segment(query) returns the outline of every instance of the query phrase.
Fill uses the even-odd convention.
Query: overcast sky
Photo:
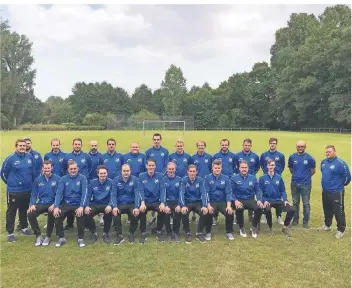
[[[166,71],[172,63],[181,67],[189,88],[193,85],[201,85],[207,82],[214,88],[234,73],[249,71],[255,62],[270,60],[270,47],[274,42],[275,30],[286,26],[290,14],[302,12],[318,15],[322,13],[327,5],[160,5],[51,5],[47,6],[31,5],[2,6],[2,15],[8,20],[12,30],[25,35],[33,42],[33,54],[37,71],[35,95],[43,100],[54,94],[65,98],[70,95],[74,84],[79,81],[92,82],[106,81],[123,88],[132,94],[136,87],[144,83],[154,90],[159,88]]]

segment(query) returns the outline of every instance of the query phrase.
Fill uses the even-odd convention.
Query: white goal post
[[[146,126],[147,123],[163,123],[164,125],[164,130],[165,128],[165,123],[183,123],[182,127],[181,125],[183,131],[183,135],[185,135],[186,125],[186,121],[167,120],[143,120],[143,135],[145,135],[145,131],[148,130]]]

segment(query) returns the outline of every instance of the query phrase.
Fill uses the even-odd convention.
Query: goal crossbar
[[[183,134],[185,134],[186,126],[186,121],[176,120],[143,120],[143,135],[145,135],[145,131],[146,129],[145,124],[148,123],[183,123]]]

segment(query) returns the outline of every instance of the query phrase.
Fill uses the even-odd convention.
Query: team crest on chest
[[[139,157],[137,161],[140,163],[142,162],[142,159],[140,158]]]
[[[81,163],[85,163],[86,161],[86,159],[82,158],[81,161]]]
[[[330,168],[332,171],[335,167],[335,165],[331,165]]]
[[[32,162],[29,158],[28,163],[28,164],[32,164]],[[19,165],[19,162],[17,160],[15,163],[15,166],[17,161]]]
[[[163,152],[160,154],[162,158],[163,157],[164,157],[165,154]]]
[[[250,158],[250,162],[255,162],[254,158]]]
[[[204,162],[207,163],[208,163],[208,159],[205,159]],[[198,162],[198,161],[197,160],[197,162]]]
[[[240,184],[238,185],[242,184],[242,181],[236,181],[236,184]]]
[[[43,183],[39,183],[38,187],[39,186],[40,187],[46,185]]]
[[[34,158],[37,159],[40,157],[36,154],[35,156],[34,154]]]
[[[53,181],[51,184],[52,188],[53,187],[56,185],[56,181]]]
[[[184,163],[187,163],[187,159],[185,157],[183,160]]]
[[[253,186],[253,182],[251,181],[249,181],[249,186]]]
[[[63,158],[59,158],[59,162],[62,163],[63,162]],[[50,160],[51,162],[51,159]]]
[[[149,181],[146,180],[143,180],[142,183],[145,184]]]
[[[270,184],[270,182],[269,181],[265,181],[264,184]]]
[[[110,190],[110,186],[107,186],[106,189],[106,191],[109,191]]]
[[[232,162],[232,158],[229,158],[229,162]]]
[[[159,183],[159,180],[157,179],[155,179],[155,183]]]
[[[279,182],[281,181],[277,180],[276,179],[276,183],[275,181],[276,185],[279,185]]]
[[[76,185],[79,186],[80,185],[80,181],[78,181]]]
[[[199,183],[197,183],[196,186],[196,188],[199,188]]]
[[[133,186],[134,182],[132,180],[129,184],[129,186]]]
[[[303,164],[304,163],[306,166],[308,164],[308,160],[304,160]]]
[[[179,187],[179,183],[175,183],[175,187]]]
[[[153,157],[154,155],[154,153],[151,153],[150,156]]]
[[[214,181],[212,180],[208,183],[210,184],[214,184]]]
[[[281,159],[279,157],[275,157],[275,161],[279,161]]]
[[[222,180],[220,183],[221,185],[225,185],[225,181]]]
[[[116,157],[115,162],[120,162],[120,160],[121,159],[117,158]]]

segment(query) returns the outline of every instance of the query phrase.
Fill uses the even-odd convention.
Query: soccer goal
[[[174,130],[183,131],[183,135],[185,135],[186,125],[186,121],[170,120],[143,120],[143,127],[142,125],[143,135],[145,135],[145,130]]]

